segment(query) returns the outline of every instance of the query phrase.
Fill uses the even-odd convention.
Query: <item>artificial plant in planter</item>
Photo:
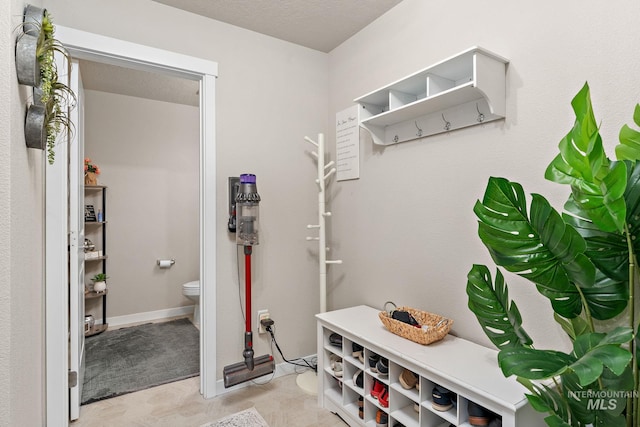
[[[56,140],[60,135],[68,135],[72,129],[72,124],[69,118],[68,109],[73,108],[76,98],[72,90],[58,79],[58,72],[55,60],[55,54],[59,53],[64,57],[70,69],[70,57],[67,50],[54,36],[55,29],[50,15],[47,11],[28,5],[25,9],[25,19],[23,25],[23,34],[18,38],[16,52],[16,64],[19,82],[35,86],[33,103],[28,107],[25,125],[25,139],[28,147],[43,149],[46,144],[48,161],[53,165],[55,152],[54,148]],[[34,53],[30,51],[33,44],[35,39]],[[31,56],[35,55],[35,62]]]
[[[638,347],[635,293],[638,287],[637,255],[640,249],[640,175],[640,132],[625,125],[620,132],[620,143],[615,149],[617,161],[607,158],[592,107],[587,83],[571,102],[576,116],[575,125],[559,144],[560,153],[547,168],[545,178],[557,183],[570,185],[571,192],[562,214],[556,211],[542,195],[532,194],[529,209],[522,185],[503,178],[490,178],[482,201],[476,203],[474,211],[478,219],[480,237],[497,265],[532,282],[540,293],[550,301],[555,317],[574,345],[570,353],[534,348],[532,340],[522,326],[521,315],[515,302],[509,300],[508,287],[499,268],[494,279],[486,265],[474,265],[468,275],[467,290],[469,307],[494,345],[499,348],[498,363],[505,376],[514,375],[529,391],[526,397],[535,409],[549,414],[544,420],[550,426],[639,426],[638,405]],[[636,105],[633,120],[640,127],[640,105]]]

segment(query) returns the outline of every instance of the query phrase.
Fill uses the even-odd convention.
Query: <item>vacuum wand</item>
[[[252,246],[244,246],[245,264],[245,290],[246,308],[245,331],[245,347],[243,355],[247,369],[251,372],[254,368],[254,353],[252,339],[251,312],[252,312],[251,301],[251,262]]]

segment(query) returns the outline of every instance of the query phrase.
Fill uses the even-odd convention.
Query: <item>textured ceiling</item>
[[[284,40],[324,52],[328,52],[365,27],[400,2],[402,0],[152,0],[157,2]]]
[[[324,52],[328,52],[346,40],[393,7],[402,0],[152,0],[157,2],[300,45]],[[168,102],[197,106],[199,102],[197,82],[81,60],[80,66],[85,89],[132,96]]]

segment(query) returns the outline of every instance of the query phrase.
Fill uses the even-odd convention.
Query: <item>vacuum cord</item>
[[[270,333],[272,341],[275,345],[279,353],[284,361],[288,363],[293,365],[312,369],[317,373],[317,365],[311,365],[306,359],[302,358],[298,358],[290,360],[286,359],[276,340],[275,336],[275,332],[272,326],[268,326],[264,329]],[[304,364],[294,362],[299,360],[300,360],[306,363]]]

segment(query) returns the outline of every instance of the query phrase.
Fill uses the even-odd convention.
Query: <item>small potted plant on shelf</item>
[[[100,173],[100,168],[96,164],[92,162],[90,158],[84,158],[85,185],[97,185],[97,177]]]
[[[93,283],[94,281],[93,287],[93,291],[97,293],[101,293],[105,291],[107,287],[106,281],[109,277],[104,273],[97,273],[92,279]]]

